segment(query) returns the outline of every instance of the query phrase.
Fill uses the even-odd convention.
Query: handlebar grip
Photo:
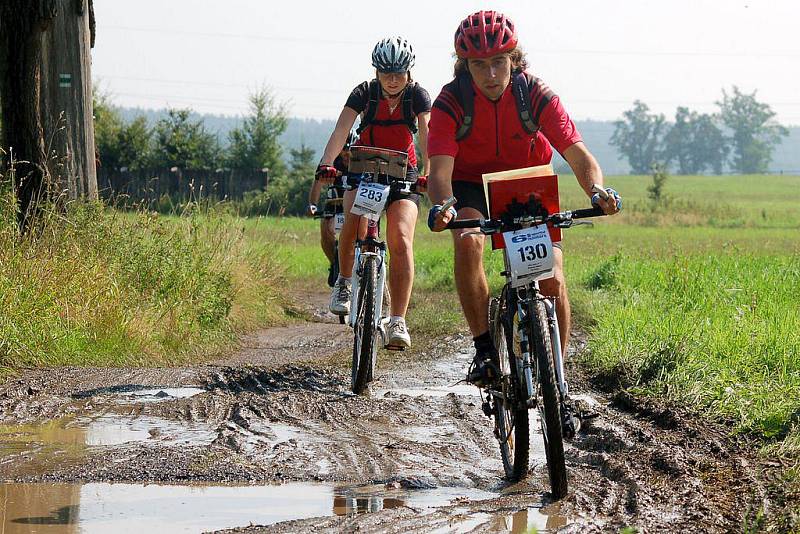
[[[596,206],[592,208],[580,209],[572,211],[572,218],[575,219],[588,218],[592,217],[605,216],[606,214],[601,207]]]
[[[480,219],[462,219],[458,220],[454,220],[450,221],[446,227],[448,229],[452,229],[475,228],[480,227],[482,220]]]

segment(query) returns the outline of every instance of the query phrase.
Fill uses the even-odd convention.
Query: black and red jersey
[[[546,164],[550,162],[553,148],[562,153],[570,146],[582,140],[581,135],[556,96],[539,79],[530,89],[531,109],[536,110],[539,129],[536,133],[528,133],[520,120],[516,101],[509,85],[498,101],[490,101],[473,83],[474,99],[473,124],[469,135],[460,140],[456,140],[456,134],[464,114],[459,102],[456,80],[443,87],[433,105],[429,127],[428,146],[429,156],[447,155],[455,158],[452,180],[481,183],[483,174]]]
[[[405,124],[396,124],[388,126],[376,124],[370,124],[366,129],[362,131],[356,144],[361,145],[407,152],[409,156],[409,165],[415,167],[417,162],[412,133]],[[365,81],[353,89],[345,105],[360,114],[366,110],[369,100],[369,83]],[[431,111],[431,101],[429,93],[418,84],[410,84],[405,90],[413,90],[412,101],[412,109],[414,116]],[[402,105],[398,105],[391,113],[387,101],[381,94],[375,116],[375,121],[401,121],[403,112]]]

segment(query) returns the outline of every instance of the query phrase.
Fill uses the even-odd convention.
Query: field
[[[800,207],[796,201],[800,178],[785,176],[669,177],[664,192],[667,199],[656,205],[646,194],[652,178],[624,176],[606,179],[622,193],[626,207],[622,215],[565,231],[566,270],[576,322],[590,334],[589,350],[583,355],[585,365],[596,374],[620,386],[686,404],[715,419],[730,420],[736,429],[788,450],[798,451],[797,425],[800,412],[800,302],[796,297],[800,282]],[[452,282],[452,248],[449,235],[432,235],[421,221],[417,228],[415,290],[409,320],[412,335],[419,337],[438,335],[465,328]],[[256,241],[274,243],[274,255],[292,279],[323,285],[326,264],[317,244],[316,222],[287,218],[249,220],[247,235]],[[583,207],[586,203],[573,177],[561,177],[561,191],[563,208]],[[501,257],[487,250],[487,263],[493,289],[499,288]]]

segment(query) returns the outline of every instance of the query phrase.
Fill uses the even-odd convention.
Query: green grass
[[[46,210],[37,222],[36,230],[27,236],[19,236],[14,223],[12,198],[5,194],[0,209],[0,368],[11,369],[29,366],[75,365],[167,365],[198,359],[235,344],[237,332],[279,320],[282,316],[279,287],[280,272],[272,260],[248,247],[236,219],[222,215],[204,216],[196,213],[183,217],[165,218],[145,213],[124,214],[105,209],[101,204],[75,204],[64,214]]]

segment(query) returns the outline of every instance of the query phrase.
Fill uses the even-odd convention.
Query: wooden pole
[[[93,8],[91,0],[58,0],[57,15],[48,31],[44,32],[42,47],[42,123],[44,127],[45,145],[51,158],[49,162],[49,169],[62,191],[67,191],[69,199],[83,198],[98,199],[98,194],[95,161],[95,150],[92,99],[91,58],[90,53],[93,41]]]

